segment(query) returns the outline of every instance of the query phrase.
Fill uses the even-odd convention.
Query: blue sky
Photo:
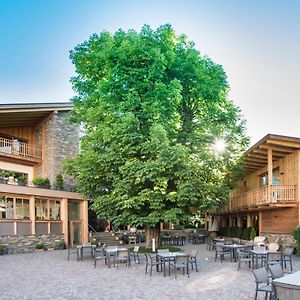
[[[272,133],[300,137],[299,123],[300,93],[300,1],[294,0],[279,1],[271,0],[234,1],[234,0],[187,1],[166,0],[162,1],[108,0],[87,0],[83,1],[69,0],[46,0],[42,1],[26,0],[0,0],[0,103],[35,102],[54,102],[67,101],[72,97],[73,93],[69,80],[74,73],[74,69],[69,59],[69,51],[78,44],[88,39],[91,34],[107,30],[113,33],[120,28],[126,29],[133,28],[139,31],[143,24],[148,24],[155,28],[162,24],[171,23],[178,34],[184,33],[194,42],[201,53],[209,56],[225,68],[231,88],[230,97],[241,109],[248,123],[248,132],[253,144],[268,133]]]

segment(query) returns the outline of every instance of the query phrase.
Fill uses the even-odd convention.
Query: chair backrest
[[[221,244],[217,243],[216,246],[216,251],[223,251],[223,248],[224,244]]]
[[[290,256],[293,254],[294,250],[294,248],[285,248],[283,251],[283,255]]]
[[[189,261],[189,257],[186,255],[182,256],[176,256],[176,264],[184,264],[188,265]]]
[[[268,265],[268,267],[271,273],[272,279],[274,279],[279,278],[284,276],[283,271],[281,265],[279,263],[275,263],[277,264]]]
[[[262,267],[264,268],[260,268],[258,269],[252,270],[252,272],[255,278],[256,283],[267,283],[268,281],[268,273],[266,269],[266,268]]]
[[[267,260],[270,261],[281,261],[282,257],[282,252],[268,252],[267,256]]]
[[[191,251],[191,255],[192,257],[196,257],[198,252],[199,251],[194,249]]]
[[[139,246],[135,246],[133,250],[133,252],[137,253],[139,250]]]
[[[117,257],[122,257],[123,258],[128,257],[128,251],[122,250],[121,251],[117,251]]]
[[[169,249],[157,249],[157,253],[169,253]]]

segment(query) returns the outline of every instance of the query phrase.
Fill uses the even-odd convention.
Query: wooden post
[[[247,228],[253,227],[252,217],[248,212],[247,217]]]
[[[261,235],[263,227],[262,220],[262,211],[259,211],[259,235]]]
[[[272,170],[273,172],[272,157],[272,149],[270,148],[268,148],[268,202],[273,202],[272,195],[272,189],[271,191],[272,185],[273,175]]]
[[[31,234],[34,235],[35,235],[36,231],[35,230],[35,197],[33,196],[32,195],[29,199],[29,212],[31,223]]]
[[[82,243],[87,243],[88,241],[88,202],[89,201],[85,200],[83,201],[82,202]]]
[[[68,199],[64,198],[63,198],[61,202],[61,215],[62,227],[62,231],[64,235],[64,241],[67,246],[69,242],[68,239]]]
[[[241,229],[242,225],[241,219],[242,219],[240,215],[237,215],[237,227],[240,227]]]

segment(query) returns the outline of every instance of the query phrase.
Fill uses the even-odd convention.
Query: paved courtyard
[[[237,263],[231,262],[227,257],[221,265],[220,261],[214,262],[214,251],[206,251],[206,245],[189,245],[182,247],[185,252],[195,248],[199,250],[198,259],[199,272],[191,271],[190,278],[179,272],[176,280],[174,275],[163,277],[163,273],[154,271],[152,277],[145,273],[144,257],[140,264],[132,263],[128,269],[122,264],[118,269],[105,266],[103,261],[98,261],[96,269],[93,265],[93,261],[87,256],[81,261],[77,262],[75,256],[71,257],[70,261],[67,261],[67,250],[40,252],[28,254],[20,254],[0,256],[1,270],[1,291],[0,300],[23,299],[126,299],[204,299],[208,300],[253,299],[255,290],[254,278],[249,268],[245,265],[237,272]],[[294,257],[294,270],[300,270],[300,261],[299,257]]]

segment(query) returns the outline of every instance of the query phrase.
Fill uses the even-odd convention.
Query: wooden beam
[[[270,148],[272,148],[273,151],[284,153],[292,153],[294,150],[291,148],[283,147],[285,148],[283,148],[279,146],[262,145],[261,145],[259,147],[262,149],[266,149],[266,150]]]
[[[272,145],[280,146],[281,147],[285,147],[283,146],[295,149],[300,149],[300,143],[294,142],[284,141],[268,140],[267,139],[266,143]]]

